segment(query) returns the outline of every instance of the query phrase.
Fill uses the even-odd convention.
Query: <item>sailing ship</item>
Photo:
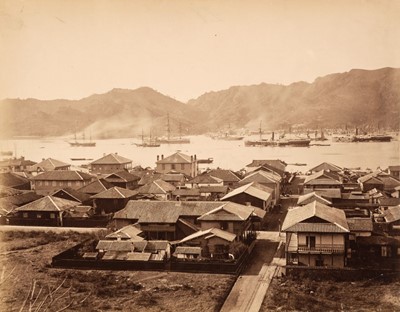
[[[155,143],[160,144],[188,144],[190,143],[190,139],[189,138],[185,138],[181,136],[182,131],[181,126],[181,124],[180,123],[179,130],[179,137],[171,137],[171,130],[170,125],[169,114],[167,114],[167,137],[163,137],[159,138],[156,139]]]
[[[158,147],[161,145],[154,140],[153,141],[151,134],[151,130],[150,133],[149,140],[147,143],[144,138],[143,128],[142,131],[142,143],[135,143],[136,146],[141,147]]]
[[[238,141],[243,139],[245,137],[239,135],[233,134],[230,128],[230,124],[228,125],[228,129],[225,133],[221,133],[217,135],[212,136],[212,138],[217,140],[234,141]]]
[[[70,142],[67,142],[71,145],[69,146],[78,147],[94,147],[96,146],[96,142],[92,141],[91,136],[88,142],[85,138],[85,134],[83,132],[82,136],[82,140],[81,141],[77,140],[76,133],[74,135],[74,141]]]

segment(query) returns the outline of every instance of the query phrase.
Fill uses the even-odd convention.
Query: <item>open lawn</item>
[[[173,272],[73,270],[54,269],[50,267],[52,256],[88,238],[96,238],[96,234],[81,234],[72,232],[61,234],[57,234],[49,232],[0,232],[0,311],[31,311],[179,311],[219,311],[234,281],[234,277],[229,275],[177,273]]]

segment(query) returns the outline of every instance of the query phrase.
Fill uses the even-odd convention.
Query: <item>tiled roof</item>
[[[235,234],[219,229],[215,228],[205,230],[201,230],[186,237],[182,239],[179,243],[184,243],[191,240],[199,238],[205,236],[205,239],[209,239],[215,237],[216,237],[220,238],[229,242],[233,242],[235,240],[236,236]]]
[[[97,194],[102,192],[113,187],[113,185],[105,180],[103,179],[98,179],[94,181],[79,189],[77,190],[79,191],[88,194]]]
[[[180,182],[185,180],[185,175],[181,173],[165,173],[160,175],[160,179],[165,181],[168,182]]]
[[[390,166],[388,167],[390,171],[400,171],[400,165],[393,165],[395,166]]]
[[[138,223],[176,223],[180,217],[189,216],[198,217],[209,211],[210,211],[224,204],[220,202],[192,201],[185,202],[163,201],[152,201],[130,200],[124,209],[117,211],[114,215],[114,219],[121,219],[138,220]]]
[[[0,184],[1,186],[12,187],[16,187],[29,183],[29,180],[26,178],[20,176],[11,172],[6,172],[8,173],[0,173]]]
[[[159,179],[152,182],[141,187],[136,190],[138,194],[166,194],[175,190],[177,188],[171,184],[160,179]]]
[[[314,189],[313,191],[318,195],[325,198],[332,199],[337,198],[341,198],[341,190],[338,188],[330,188],[332,189],[326,188],[328,189]]]
[[[326,199],[323,198],[314,192],[312,192],[307,194],[299,196],[297,203],[299,205],[303,205],[308,204],[316,200],[317,201],[323,204],[327,205],[331,205],[332,203]]]
[[[67,200],[56,197],[51,196],[47,196],[37,200],[20,207],[16,208],[15,211],[51,211],[49,212],[58,211],[62,211],[67,210],[73,207],[80,205],[80,203],[79,202]]]
[[[27,192],[20,194],[11,196],[3,197],[5,198],[0,198],[0,208],[2,208],[10,212],[11,211],[16,208],[24,205],[43,197],[43,196],[39,195],[34,192]]]
[[[345,212],[339,209],[333,208],[325,205],[316,201],[312,202],[312,203],[289,210],[282,225],[282,231],[295,232],[327,232],[331,231],[337,233],[345,233],[350,231],[346,220]],[[330,223],[313,223],[307,222],[307,220],[314,217],[316,217]]]
[[[199,189],[200,193],[215,193],[226,194],[228,190],[228,187],[226,186],[200,186]]]
[[[128,182],[140,180],[140,178],[128,172],[123,170],[124,171],[121,171],[107,175],[104,179],[109,182]]]
[[[264,165],[269,165],[267,166],[273,167],[282,171],[285,171],[286,167],[286,163],[280,160],[253,160],[252,163],[249,164],[245,167],[260,167]]]
[[[348,218],[347,221],[349,228],[350,232],[372,232],[373,230],[373,224],[371,219],[369,218]]]
[[[14,196],[23,193],[23,191],[9,187],[5,186],[0,186],[0,198],[11,196]]]
[[[317,184],[321,185],[322,184],[333,184],[338,185],[342,184],[342,183],[339,176],[333,172],[324,171],[322,170],[306,177],[304,183],[310,185]]]
[[[278,175],[279,179],[274,175],[268,172],[262,171],[257,171],[248,175],[242,179],[239,183],[242,184],[246,184],[251,182],[264,183],[279,183],[280,181],[280,175],[279,177]]]
[[[158,164],[162,164],[173,163],[177,164],[184,163],[191,163],[193,162],[191,158],[191,156],[189,156],[180,152],[177,152],[173,154],[156,162]]]
[[[337,172],[341,172],[342,170],[342,168],[338,166],[331,163],[325,162],[323,162],[317,166],[310,169],[309,170],[309,171],[314,172],[318,172],[324,170],[324,171]]]
[[[50,171],[55,170],[59,168],[65,168],[70,166],[70,164],[51,158],[48,158],[34,165],[29,167],[29,171],[38,171],[36,170]]]
[[[53,170],[55,171],[50,171],[44,172],[32,178],[32,180],[43,181],[79,181],[90,180],[94,177],[93,176],[83,172],[78,171],[62,170]]]
[[[31,166],[36,164],[37,163],[29,160],[25,160],[24,158],[11,158],[13,159],[9,159],[1,161],[0,162],[0,167],[10,167],[25,166],[23,167]]]
[[[151,253],[139,252],[129,252],[127,255],[126,260],[129,261],[146,261],[150,260],[151,255],[152,255]]]
[[[363,176],[358,179],[358,182],[363,183],[367,182],[367,181],[371,183],[378,184],[383,184],[383,183],[379,178],[379,177],[382,173],[382,171],[381,170],[377,170],[377,171],[367,174]],[[369,181],[370,180],[372,181]]]
[[[72,199],[80,202],[83,203],[89,200],[90,198],[91,197],[87,194],[80,191],[75,190],[67,187],[68,188],[61,189],[56,191],[52,194],[51,195],[55,197],[60,197],[60,198],[65,194],[66,194],[73,198]]]
[[[225,182],[236,182],[240,181],[240,179],[235,173],[230,170],[220,169],[212,169],[209,173],[209,175],[223,180]]]
[[[113,238],[118,239],[116,238],[126,239],[143,240],[143,238],[137,235],[143,233],[139,228],[134,225],[128,225],[106,236],[107,239]]]
[[[258,187],[254,186],[253,185],[254,182],[250,182],[252,183],[247,184],[235,189],[220,199],[222,200],[226,200],[230,198],[239,194],[244,193],[262,200],[266,201],[271,197],[271,193],[260,189]]]
[[[127,198],[131,198],[137,194],[137,193],[138,192],[119,187],[113,187],[111,188],[106,190],[102,192],[95,195],[91,196],[92,199],[116,199]]]
[[[215,177],[213,177],[207,174],[201,174],[203,175],[199,175],[193,178],[187,182],[185,183],[192,184],[222,184],[223,180]]]
[[[230,202],[224,202],[221,206],[214,209],[204,214],[198,218],[198,220],[211,221],[218,220],[229,221],[227,220],[234,221],[244,221],[248,219],[252,215],[253,211],[252,207],[250,207]]]
[[[111,153],[96,160],[90,163],[92,165],[104,165],[121,164],[125,164],[132,163],[132,160],[129,159],[121,156],[115,153]]]
[[[400,205],[392,207],[389,207],[385,212],[384,217],[386,222],[390,223],[395,222],[399,220],[400,220]]]
[[[370,246],[375,245],[386,246],[384,245],[400,246],[400,240],[397,236],[397,238],[388,236],[383,236],[373,235],[371,236],[367,236],[365,237],[361,236],[357,238],[357,243],[361,245]]]
[[[173,195],[176,196],[200,196],[200,189],[198,188],[191,188],[187,189],[177,189],[172,192]]]

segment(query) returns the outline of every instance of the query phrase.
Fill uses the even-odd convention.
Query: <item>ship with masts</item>
[[[160,145],[161,144],[157,143],[155,139],[152,139],[152,135],[150,130],[150,133],[149,140],[146,142],[144,138],[143,128],[142,130],[142,136],[141,134],[142,139],[142,143],[135,143],[136,146],[141,147],[159,147]]]
[[[171,134],[171,130],[170,123],[169,114],[167,114],[167,137],[164,137],[156,138],[155,143],[158,144],[188,144],[190,143],[190,139],[181,136],[182,130],[181,124],[179,124],[179,137],[172,137]]]
[[[74,137],[74,141],[67,142],[73,147],[94,147],[96,146],[96,142],[92,141],[91,134],[89,140],[87,141],[85,137],[85,133],[82,133],[82,140],[78,140],[76,134],[75,132]]]

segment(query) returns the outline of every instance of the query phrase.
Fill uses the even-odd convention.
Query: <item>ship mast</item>
[[[169,112],[167,115],[167,136],[169,142],[170,139],[170,134],[171,132],[170,127]]]

